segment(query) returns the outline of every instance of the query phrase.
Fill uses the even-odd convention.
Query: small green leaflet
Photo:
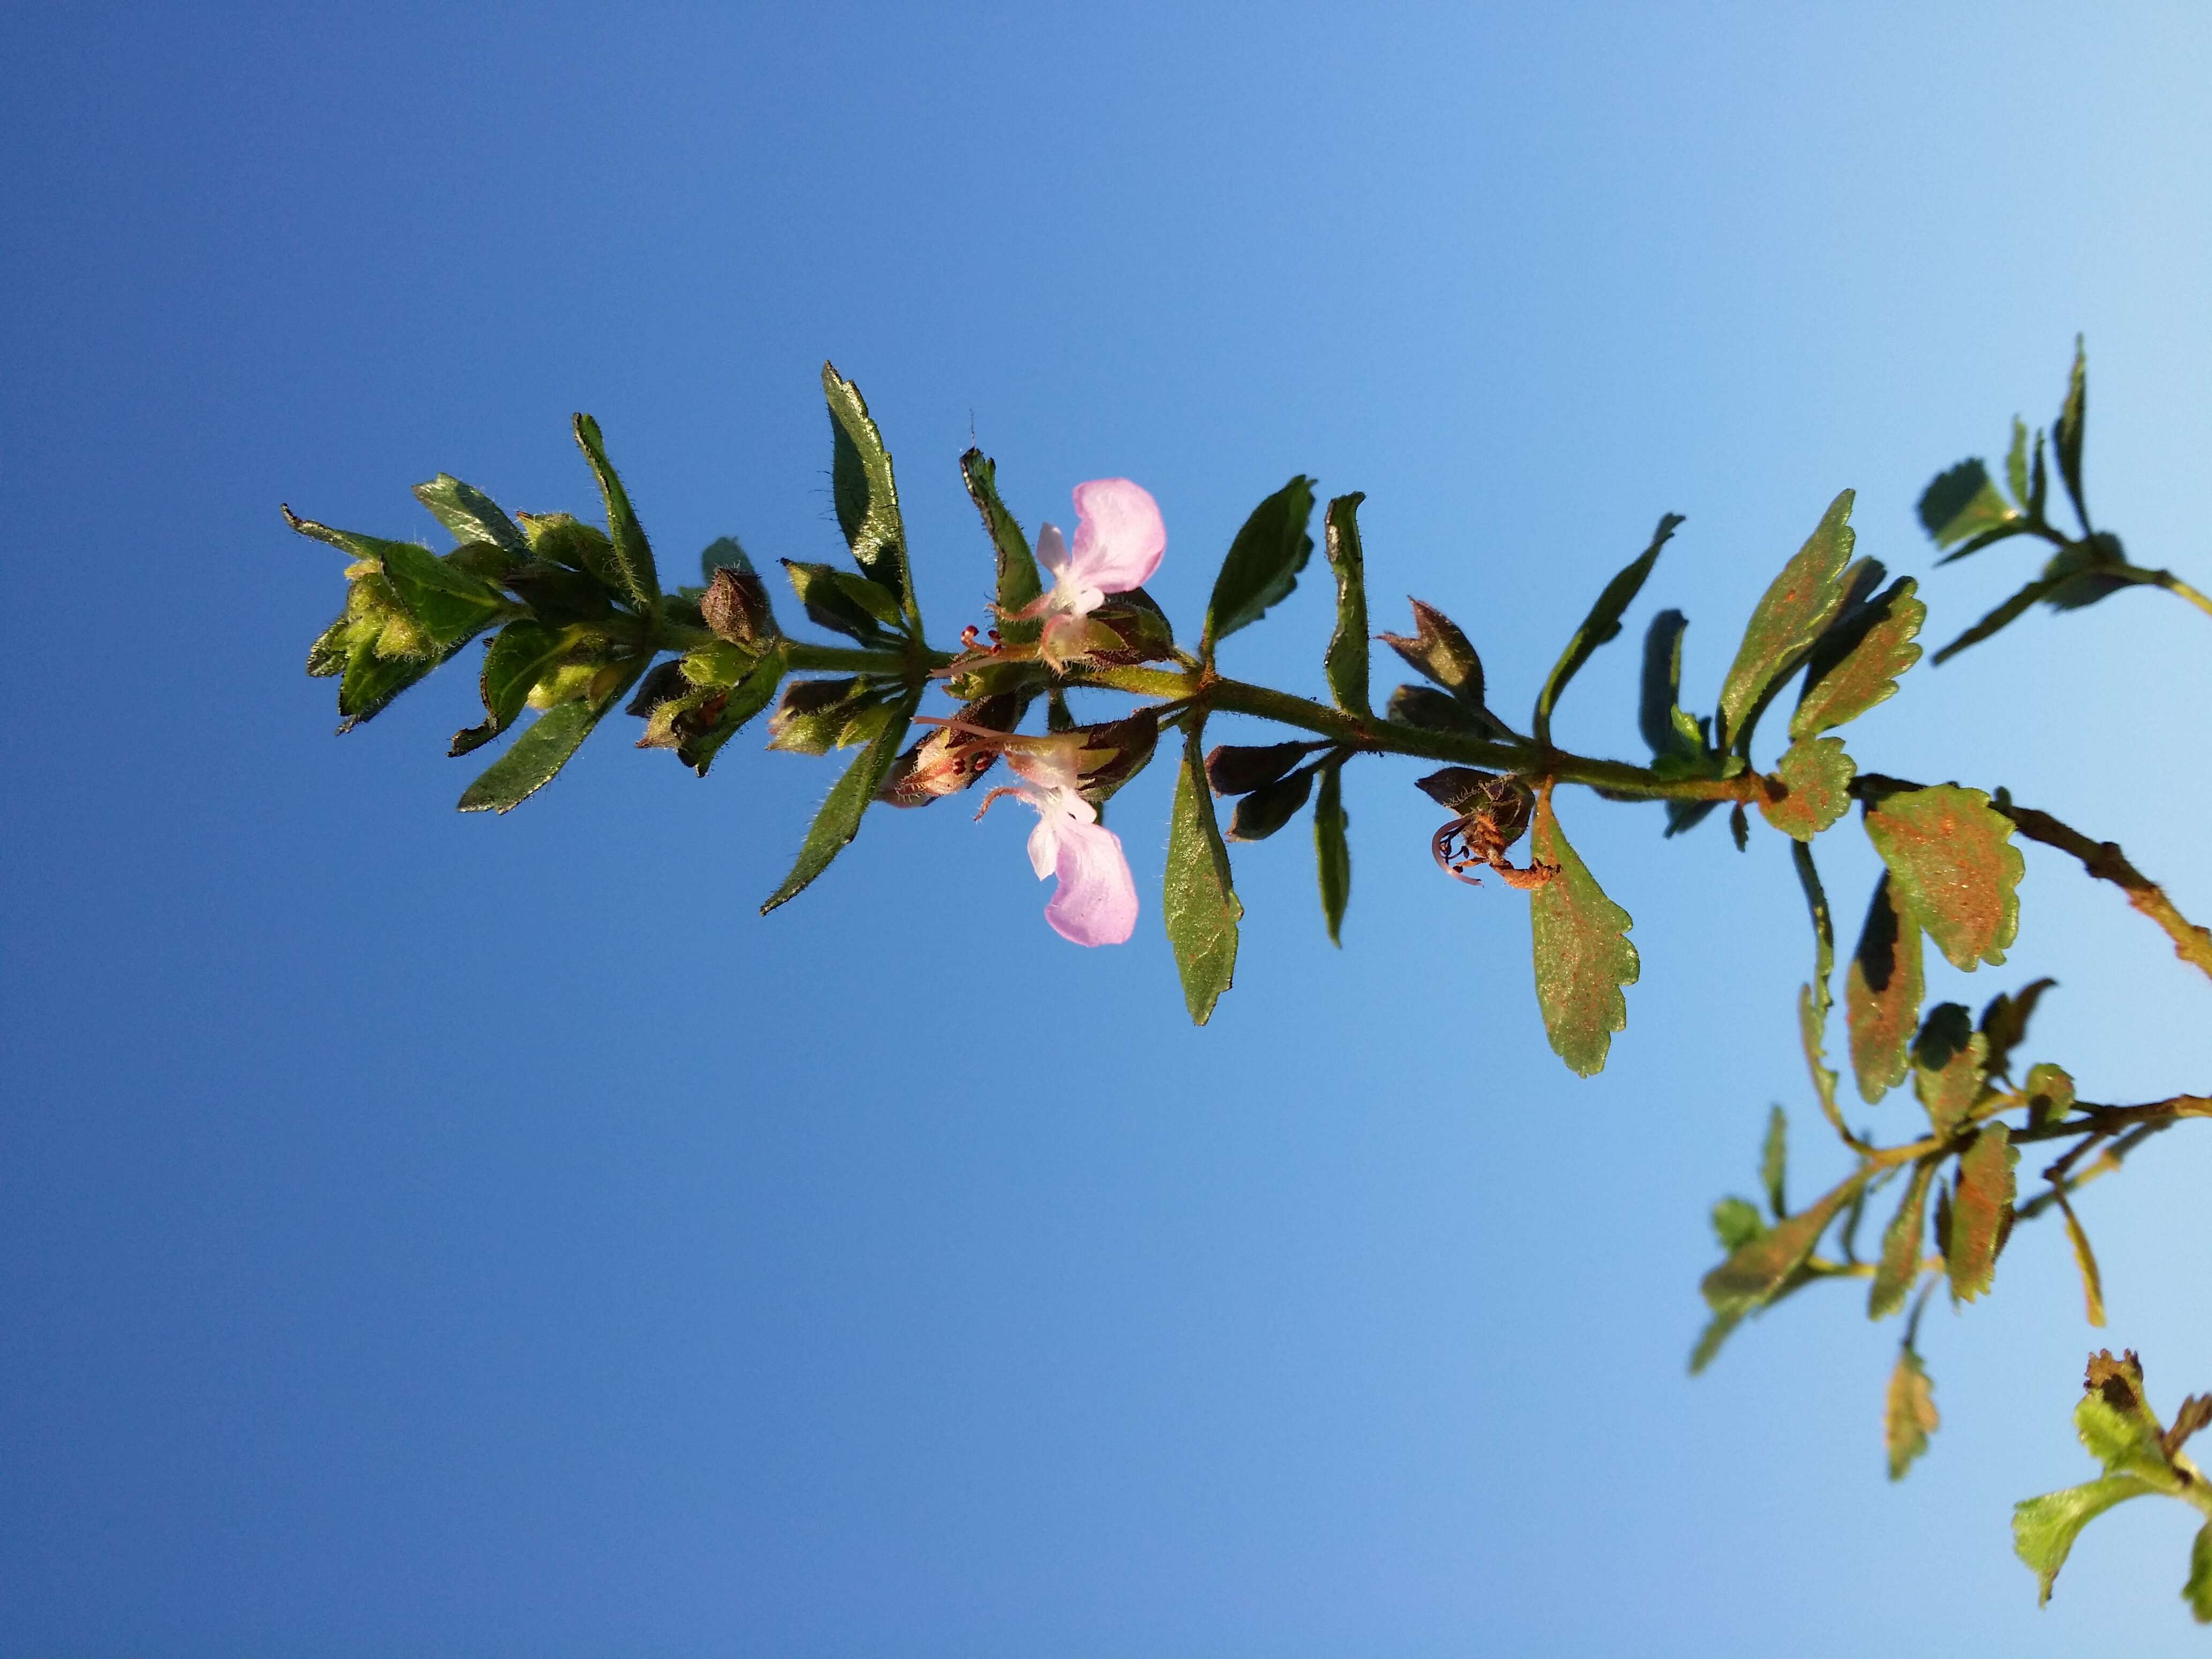
[[[902,524],[890,458],[859,389],[825,362],[822,379],[833,425],[832,492],[840,527],[861,570],[902,603],[915,633],[920,633],[919,615],[915,611]]]
[[[1771,1108],[1761,1157],[1761,1179],[1772,1215],[1778,1222],[1787,1217],[1785,1183],[1787,1156],[1787,1118],[1783,1108],[1778,1103]]]
[[[1671,513],[1662,517],[1646,550],[1612,578],[1569,642],[1540,690],[1534,712],[1534,732],[1540,746],[1550,744],[1550,720],[1559,695],[1595,652],[1620,634],[1623,615],[1650,575],[1662,549],[1685,517]]]
[[[1924,528],[1939,548],[1950,549],[1962,543],[1972,544],[1960,551],[1972,551],[2026,527],[2025,517],[2008,504],[1991,481],[1984,461],[1975,459],[1963,461],[1933,479],[1918,502],[1918,514]]]
[[[1954,966],[1970,970],[1981,962],[1999,965],[2017,933],[2019,911],[2017,887],[2026,870],[2023,854],[2011,842],[2014,824],[1990,805],[1990,796],[1981,791],[1948,785],[1887,794],[1865,813],[1866,830],[1893,879],[1899,896]]]
[[[458,804],[459,811],[494,811],[504,814],[544,787],[561,770],[611,708],[616,705],[644,671],[646,658],[635,659],[612,686],[598,698],[566,700],[544,711],[515,740],[513,745],[466,788]]]
[[[2020,1154],[2009,1143],[2009,1131],[2002,1122],[1984,1126],[1960,1158],[1947,1263],[1954,1299],[1968,1302],[1986,1292],[1992,1282],[1996,1257],[2009,1227],[2015,1190],[2014,1169]]]
[[[1829,737],[1797,740],[1784,753],[1772,775],[1787,792],[1778,801],[1761,796],[1759,804],[1762,816],[1776,829],[1802,842],[1808,842],[1842,817],[1850,805],[1849,788],[1857,769],[1838,738]]]
[[[1723,749],[1745,750],[1758,713],[1774,691],[1815,647],[1844,603],[1849,591],[1844,577],[1856,541],[1848,522],[1855,493],[1846,489],[1833,500],[1814,532],[1770,586],[1755,609],[1722,690],[1717,739]]]
[[[1906,1076],[1924,988],[1921,927],[1911,911],[1898,908],[1890,874],[1885,870],[1876,886],[1862,934],[1846,972],[1844,1000],[1850,1059],[1862,1099],[1871,1105]]]
[[[2086,421],[2086,353],[2083,340],[2077,335],[2076,349],[2069,376],[2068,391],[2051,435],[2060,472],[2086,535],[2092,529],[2084,499],[2082,476],[2082,457]]]
[[[413,486],[412,494],[461,543],[489,542],[511,553],[526,556],[530,552],[527,539],[511,518],[482,491],[442,471],[433,480]]]
[[[1015,621],[1016,614],[1036,600],[1042,592],[1041,577],[1024,532],[1000,499],[995,485],[995,462],[972,447],[961,457],[960,465],[969,496],[978,510],[994,546],[996,563],[995,598],[998,628],[1004,641],[1017,644],[1033,643],[1042,630],[1040,620]]]
[[[580,413],[574,416],[574,435],[597,478],[607,511],[614,566],[622,590],[641,615],[653,620],[658,620],[659,592],[653,556],[624,488],[608,459],[599,425],[590,415]]]
[[[2016,1504],[2013,1524],[2015,1553],[2039,1577],[2039,1605],[2047,1604],[2054,1582],[2076,1538],[2089,1521],[2123,1501],[2152,1492],[2155,1489],[2132,1476],[2107,1477]]]
[[[1908,1346],[1901,1349],[1887,1387],[1885,1405],[1885,1440],[1890,1480],[1901,1480],[1911,1463],[1926,1451],[1930,1433],[1940,1425],[1940,1418],[1932,1399],[1932,1383],[1917,1352]]]
[[[1789,726],[1791,738],[1801,740],[1850,722],[1893,696],[1899,678],[1917,662],[1923,653],[1916,638],[1926,616],[1926,605],[1917,599],[1914,579],[1903,577],[1880,595],[1845,616],[1821,638],[1809,656],[1805,687]]]
[[[1347,835],[1348,817],[1341,802],[1341,763],[1322,767],[1315,810],[1315,829],[1319,892],[1330,943],[1340,946],[1340,927],[1348,905],[1352,873]]]
[[[1630,915],[1607,897],[1560,830],[1547,788],[1538,799],[1530,843],[1533,860],[1556,866],[1558,873],[1531,894],[1531,924],[1536,991],[1550,1044],[1571,1070],[1587,1078],[1603,1069],[1612,1034],[1625,1028],[1626,1009],[1621,988],[1637,981],[1640,965],[1635,947],[1625,936],[1632,923]]]
[[[1290,593],[1314,546],[1307,528],[1313,505],[1313,480],[1299,474],[1255,508],[1236,536],[1218,572],[1208,607],[1200,652],[1208,661],[1222,639],[1259,619],[1267,609]]]
[[[1837,1188],[1805,1212],[1780,1223],[1760,1237],[1735,1250],[1728,1259],[1705,1276],[1700,1286],[1706,1301],[1717,1311],[1735,1304],[1748,1309],[1771,1299],[1804,1262],[1827,1227],[1863,1182],[1863,1174]]]
[[[1876,1272],[1869,1294],[1869,1318],[1881,1320],[1901,1310],[1920,1273],[1923,1245],[1926,1236],[1926,1203],[1938,1160],[1928,1158],[1913,1164],[1904,1196],[1884,1233]]]
[[[1330,500],[1325,513],[1325,552],[1335,579],[1337,599],[1336,625],[1324,658],[1325,674],[1334,702],[1345,712],[1364,718],[1370,716],[1369,626],[1364,583],[1364,558],[1356,514],[1364,495],[1353,493]]]
[[[2190,1575],[2182,1594],[2196,1620],[2201,1624],[2212,1624],[2212,1522],[2208,1522],[2196,1535],[2191,1552]]]
[[[872,741],[833,787],[811,826],[791,872],[762,908],[763,915],[792,899],[821,874],[857,834],[863,814],[874,799],[899,750],[921,696],[919,689],[909,691]]]
[[[1193,720],[1186,733],[1184,763],[1179,771],[1173,799],[1164,878],[1164,917],[1193,1023],[1206,1024],[1220,995],[1232,985],[1243,908],[1233,890],[1228,857],[1217,822],[1204,766],[1201,720]]]

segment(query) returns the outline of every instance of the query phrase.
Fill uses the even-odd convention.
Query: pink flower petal
[[[1057,889],[1044,909],[1047,922],[1063,937],[1085,947],[1121,944],[1132,935],[1139,905],[1132,874],[1118,836],[1100,825],[1064,817],[1057,828]]]
[[[1081,483],[1072,492],[1079,518],[1070,566],[1074,580],[1106,593],[1123,592],[1141,586],[1157,569],[1167,544],[1164,523],[1155,499],[1142,487],[1126,478],[1104,478]]]
[[[1068,567],[1069,556],[1060,531],[1053,524],[1047,522],[1041,526],[1035,550],[1037,561],[1056,578]],[[1083,533],[1079,526],[1079,539]]]

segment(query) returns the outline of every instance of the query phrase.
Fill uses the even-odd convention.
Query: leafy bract
[[[1330,942],[1340,946],[1340,927],[1348,903],[1352,872],[1347,836],[1348,816],[1343,806],[1341,794],[1341,763],[1322,766],[1315,808],[1315,830],[1319,893]]]
[[[1878,880],[1862,933],[1846,973],[1844,1000],[1850,1058],[1861,1097],[1871,1105],[1906,1076],[1924,988],[1920,924],[1910,910],[1899,908],[1891,877],[1887,871]]]
[[[1611,579],[1574,635],[1545,682],[1535,705],[1533,730],[1540,746],[1550,744],[1550,718],[1561,692],[1595,651],[1619,635],[1624,613],[1648,579],[1664,545],[1684,519],[1681,514],[1663,514],[1646,550]]]
[[[485,541],[518,556],[529,553],[528,541],[512,519],[482,491],[442,471],[433,480],[413,486],[412,494],[462,544]]]
[[[1802,739],[1849,723],[1895,693],[1898,678],[1920,659],[1922,648],[1915,641],[1926,615],[1926,605],[1917,598],[1917,583],[1904,577],[1879,595],[1839,619],[1816,644],[1808,659],[1806,684],[1789,727],[1792,738]]]
[[[2016,1504],[2013,1524],[2015,1553],[2039,1578],[2039,1605],[2047,1603],[2056,1578],[2081,1529],[2093,1519],[2124,1500],[2153,1492],[2154,1487],[2129,1475],[2107,1477]]]
[[[1040,619],[1017,620],[1017,614],[1038,599],[1042,591],[1041,577],[1025,533],[1000,499],[995,485],[995,462],[972,447],[962,455],[960,464],[969,496],[976,507],[994,545],[996,564],[995,599],[998,629],[1006,642],[1020,644],[1035,641],[1042,626]]]
[[[1933,1403],[1931,1382],[1917,1352],[1909,1346],[1902,1348],[1888,1383],[1885,1404],[1885,1440],[1889,1476],[1893,1481],[1902,1479],[1911,1463],[1926,1451],[1930,1433],[1940,1425],[1940,1417]]]
[[[1201,720],[1192,720],[1186,734],[1184,763],[1178,773],[1172,805],[1164,880],[1163,914],[1193,1023],[1206,1024],[1219,996],[1232,985],[1243,906],[1233,891],[1229,862],[1205,774]]]
[[[1637,981],[1639,964],[1636,947],[1625,937],[1632,918],[1607,896],[1563,834],[1547,788],[1538,799],[1530,845],[1534,860],[1555,866],[1558,873],[1531,894],[1531,920],[1536,991],[1550,1044],[1572,1071],[1587,1077],[1603,1069],[1612,1034],[1626,1027],[1626,1004],[1621,988]]]
[[[1356,514],[1364,495],[1356,492],[1330,500],[1325,512],[1324,550],[1336,582],[1336,622],[1324,659],[1325,675],[1336,706],[1347,713],[1364,718],[1370,714],[1368,623],[1364,579],[1364,556]]]
[[[833,787],[810,827],[793,869],[761,908],[763,915],[787,902],[817,878],[854,837],[867,806],[876,797],[903,740],[921,694],[910,690],[862,752]]]
[[[2009,1230],[2015,1189],[2014,1170],[2019,1157],[2004,1123],[1985,1124],[1960,1158],[1958,1182],[1954,1191],[1947,1261],[1953,1295],[1956,1300],[1970,1301],[1988,1291],[1992,1281],[1996,1256]]]
[[[1755,608],[1722,690],[1717,738],[1719,747],[1744,751],[1759,710],[1814,647],[1849,595],[1844,577],[1856,541],[1848,521],[1855,493],[1846,489],[1833,500],[1814,532],[1770,586]]]
[[[2010,840],[2014,825],[1990,805],[1990,796],[1979,790],[1947,785],[1887,794],[1864,814],[1867,831],[1887,867],[1899,897],[1954,966],[1969,970],[1979,963],[2001,963],[2018,930],[2017,885],[2025,872],[2024,857]]]
[[[839,526],[856,561],[867,577],[892,593],[911,622],[916,617],[905,539],[890,458],[859,389],[825,362],[821,377],[833,425],[832,490]]]
[[[1808,842],[1842,817],[1850,805],[1850,787],[1857,769],[1838,738],[1800,738],[1783,753],[1773,775],[1787,793],[1778,800],[1762,796],[1758,803],[1762,815],[1774,828],[1802,842]]]
[[[624,488],[606,456],[600,429],[592,416],[580,413],[574,416],[574,435],[598,480],[608,516],[613,565],[622,592],[642,616],[657,619],[659,592],[653,556]]]
[[[1926,1234],[1926,1200],[1937,1164],[1933,1158],[1916,1162],[1911,1171],[1905,1193],[1885,1232],[1869,1299],[1869,1317],[1878,1320],[1900,1311],[1920,1273],[1923,1245]]]
[[[1213,648],[1230,635],[1259,619],[1269,607],[1288,595],[1312,551],[1313,541],[1307,531],[1313,504],[1313,480],[1299,474],[1255,508],[1234,539],[1218,574],[1206,614],[1200,653],[1210,659]]]

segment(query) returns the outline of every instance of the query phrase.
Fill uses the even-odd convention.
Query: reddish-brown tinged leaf
[[[1929,1434],[1940,1425],[1940,1417],[1932,1401],[1932,1383],[1917,1352],[1909,1346],[1902,1349],[1887,1387],[1885,1410],[1885,1439],[1890,1480],[1901,1480],[1911,1463],[1926,1451]]]
[[[2009,1224],[2015,1192],[2014,1168],[2020,1153],[2010,1145],[2008,1129],[2002,1123],[1987,1124],[1960,1158],[1947,1256],[1953,1294],[1958,1300],[1972,1300],[1990,1289],[1996,1260]]]
[[[1920,925],[1910,911],[1898,908],[1891,879],[1887,871],[1878,882],[1857,948],[1846,971],[1844,1000],[1851,1062],[1862,1099],[1872,1104],[1906,1076],[1924,988]]]
[[[1793,738],[1801,738],[1845,724],[1894,695],[1898,678],[1920,659],[1922,648],[1915,641],[1926,614],[1926,605],[1915,597],[1917,584],[1904,577],[1863,608],[1865,613],[1847,615],[1814,651],[1808,664],[1807,685],[1789,726]]]
[[[2024,857],[2010,840],[2014,828],[1983,791],[1946,785],[1887,795],[1864,815],[1867,831],[1893,878],[1899,896],[1954,966],[1970,970],[1981,963],[2001,963],[2018,930],[2018,884],[2024,874]]]
[[[1787,793],[1778,801],[1762,797],[1758,805],[1770,825],[1801,842],[1809,842],[1836,823],[1849,808],[1849,788],[1856,769],[1838,738],[1821,738],[1796,741],[1782,756],[1773,775]]]
[[[1591,1076],[1604,1067],[1612,1034],[1626,1027],[1626,1004],[1621,988],[1637,981],[1639,968],[1637,949],[1625,937],[1632,918],[1607,896],[1559,830],[1547,788],[1537,803],[1530,848],[1535,863],[1556,866],[1556,874],[1531,894],[1532,938],[1536,989],[1547,1036],[1556,1053],[1579,1075]]]
[[[1869,1317],[1878,1321],[1900,1310],[1918,1277],[1926,1230],[1927,1194],[1936,1168],[1934,1160],[1915,1164],[1910,1176],[1907,1189],[1883,1237],[1881,1256],[1869,1295]]]
[[[1960,1005],[1946,1003],[1931,1014],[1914,1049],[1914,1089],[1936,1133],[1948,1136],[1965,1123],[1979,1097],[1986,1071],[1987,1038],[1967,1024],[1966,1012]]]
[[[1717,1310],[1732,1304],[1760,1302],[1773,1295],[1805,1261],[1824,1231],[1863,1183],[1861,1178],[1846,1182],[1805,1211],[1782,1222],[1759,1238],[1738,1249],[1703,1279],[1700,1288],[1708,1303]]]

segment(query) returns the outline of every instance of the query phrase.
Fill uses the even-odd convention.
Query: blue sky
[[[764,556],[834,557],[817,368],[826,356],[864,386],[896,457],[925,607],[942,638],[979,615],[989,562],[954,465],[973,434],[1031,526],[1087,477],[1130,475],[1161,500],[1170,546],[1153,592],[1192,631],[1221,550],[1249,507],[1296,471],[1360,490],[1378,625],[1415,592],[1466,626],[1510,710],[1663,510],[1689,516],[1637,611],[1686,609],[1690,689],[1709,702],[1747,608],[1838,487],[1856,486],[1861,550],[1927,575],[1911,507],[1930,472],[2055,410],[2075,332],[2091,347],[2090,499],[2142,562],[2212,575],[2199,498],[2212,411],[2208,19],[2173,7],[846,6],[19,8],[7,16],[0,497],[9,524],[0,1031],[0,1646],[22,1652],[1726,1653],[2181,1647],[2186,1516],[2141,1505],[2093,1529],[2044,1613],[2007,1540],[2010,1502],[2088,1473],[2065,1420],[2087,1347],[2139,1347],[2161,1404],[2212,1384],[2206,1139],[2181,1129],[2081,1206],[2103,1260],[2113,1324],[2090,1333],[2059,1236],[2024,1228],[1988,1301],[1923,1331],[1945,1425],[1901,1487],[1882,1478],[1879,1399],[1894,1346],[1849,1293],[1799,1298],[1687,1380],[1711,1200],[1748,1187],[1768,1103],[1792,1110],[1802,1191],[1842,1168],[1815,1133],[1790,1013],[1809,945],[1779,839],[1659,838],[1656,811],[1561,798],[1575,844],[1635,921],[1644,972],[1607,1073],[1580,1083],[1548,1053],[1530,992],[1524,900],[1440,881],[1410,767],[1365,761],[1348,778],[1355,890],[1341,953],[1324,939],[1302,832],[1238,853],[1248,919],[1237,985],[1206,1030],[1188,1028],[1156,918],[1168,775],[1146,775],[1115,806],[1148,908],[1130,946],[1083,953],[1046,931],[1013,816],[887,812],[799,903],[758,918],[832,772],[741,744],[704,783],[610,735],[511,817],[459,817],[446,737],[476,717],[468,675],[449,672],[344,739],[301,656],[341,597],[338,556],[285,532],[276,504],[379,535],[433,535],[405,486],[447,469],[528,510],[589,508],[568,416],[595,412],[669,569],[725,533]],[[2124,844],[2193,916],[2208,915],[2205,618],[2134,593],[1927,671],[1850,733],[1863,766],[1996,786]],[[2021,943],[2006,968],[1930,981],[1964,1001],[2055,972],[2032,1047],[2115,1102],[2203,1086],[2205,992],[2114,894],[2031,848]],[[1318,690],[1325,581],[1224,650],[1232,672]],[[1561,740],[1634,757],[1632,634],[1575,683]],[[2024,575],[2005,549],[1929,579],[1932,635],[1948,638]],[[1821,847],[1838,911],[1855,927],[1875,863],[1849,825]]]

